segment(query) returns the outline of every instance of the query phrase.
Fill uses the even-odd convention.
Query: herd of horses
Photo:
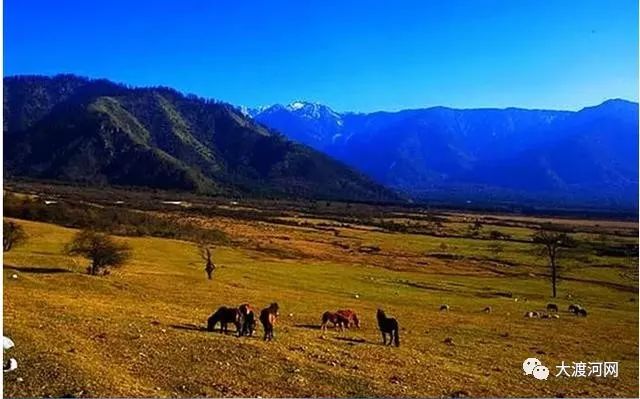
[[[529,311],[525,313],[524,318],[540,318],[544,319],[551,318],[559,318],[559,307],[553,303],[549,303],[547,306],[547,312],[535,311]],[[585,308],[578,304],[571,304],[568,307],[568,312],[581,317],[587,317],[588,313]]]
[[[236,308],[222,306],[207,319],[207,330],[213,332],[217,324],[220,323],[220,332],[227,332],[229,323],[233,324],[236,328],[238,336],[252,336],[255,332],[257,323],[254,311],[251,305],[245,303]],[[274,337],[274,326],[279,314],[279,305],[273,302],[271,305],[260,312],[259,318],[264,330],[264,340],[272,340]]]
[[[207,331],[214,332],[217,324],[220,323],[220,332],[225,334],[228,330],[228,324],[234,324],[238,337],[254,335],[257,324],[255,313],[251,305],[245,303],[235,308],[222,306],[207,319]],[[334,312],[327,311],[322,316],[320,329],[325,332],[329,323],[341,331],[353,327],[360,328],[360,321],[356,313],[350,309],[344,309]],[[378,309],[376,316],[383,340],[383,345],[389,345],[393,343],[396,347],[400,345],[399,334],[399,325],[396,319],[385,315],[384,310]],[[263,326],[265,341],[270,341],[275,337],[274,327],[279,314],[279,307],[278,303],[272,303],[269,307],[262,309],[258,318]]]
[[[213,332],[216,325],[220,322],[220,332],[226,334],[229,322],[235,325],[238,336],[252,336],[255,332],[257,323],[253,308],[245,303],[236,308],[222,306],[207,319],[207,330]],[[350,309],[342,309],[335,312],[327,311],[322,314],[320,329],[325,333],[330,322],[335,329],[342,331],[351,327],[360,328],[360,321],[356,313]],[[395,318],[387,317],[383,309],[378,309],[376,317],[379,329],[382,335],[383,345],[400,345],[399,332],[399,324]],[[275,337],[274,327],[279,314],[279,307],[277,303],[273,303],[268,307],[262,310],[258,318],[263,326],[265,341],[270,341]],[[547,307],[547,313],[536,311],[525,312],[525,317],[532,318],[558,318],[559,307],[551,302]],[[569,312],[578,316],[587,317],[587,310],[578,304],[571,304],[568,308]],[[439,311],[450,311],[449,305],[442,304]],[[483,311],[490,314],[492,309],[489,305]]]

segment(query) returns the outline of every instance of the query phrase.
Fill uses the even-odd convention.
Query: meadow
[[[17,345],[9,354],[18,360],[18,370],[4,375],[4,395],[10,397],[54,396],[77,397],[198,397],[202,396],[253,397],[425,397],[505,396],[520,397],[633,397],[638,395],[638,226],[636,221],[530,217],[322,202],[289,203],[263,201],[251,202],[190,198],[180,205],[158,205],[147,195],[133,195],[114,205],[115,197],[86,191],[81,194],[59,192],[55,206],[125,209],[187,228],[190,234],[161,237],[159,233],[133,234],[129,228],[116,238],[132,245],[134,258],[107,276],[90,276],[85,273],[87,260],[66,255],[63,249],[78,229],[51,223],[45,211],[21,213],[22,218],[8,217],[25,228],[29,240],[4,254],[4,331]],[[260,310],[275,301],[281,306],[274,342],[264,342],[260,325],[254,337],[239,337],[204,331],[207,317],[221,305],[236,306],[247,301]],[[537,254],[530,237],[543,222],[569,233],[580,245],[562,255],[558,298],[551,298],[548,261]],[[619,361],[618,377],[556,377],[556,365],[571,362]],[[362,328],[321,333],[319,326],[323,311],[352,308],[361,316]],[[195,231],[216,237],[214,259],[218,267],[212,280],[207,280],[192,235]],[[383,347],[374,316],[379,307],[400,321],[400,347]],[[545,382],[523,374],[522,361],[533,356],[549,367],[551,374]],[[543,311],[550,301],[559,305],[559,319],[524,319],[526,311]],[[577,317],[566,311],[570,303],[579,303],[589,311],[588,317]],[[40,204],[44,197],[35,192],[19,194]],[[450,305],[450,312],[440,312],[442,303]]]

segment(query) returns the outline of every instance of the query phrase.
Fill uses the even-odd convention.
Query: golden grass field
[[[638,397],[638,260],[585,254],[581,257],[563,260],[558,298],[552,300],[546,260],[533,255],[531,243],[506,241],[497,250],[494,241],[391,232],[379,227],[336,222],[329,216],[283,212],[282,218],[302,223],[281,223],[182,214],[181,222],[224,230],[232,241],[215,249],[214,258],[219,267],[213,280],[207,280],[194,243],[170,239],[120,237],[133,247],[133,260],[106,277],[85,275],[86,260],[66,256],[62,249],[76,231],[51,224],[20,220],[30,239],[4,255],[4,331],[17,345],[9,354],[20,362],[18,370],[4,375],[4,395],[12,397],[53,396],[98,397],[191,397],[208,396],[277,397],[499,396],[522,397]],[[254,338],[204,332],[206,317],[221,305],[238,305],[247,301],[260,309],[277,300],[281,308],[274,342],[262,342],[260,325]],[[637,223],[553,220],[558,223],[590,227],[573,235],[586,239],[607,235],[611,241],[637,243]],[[619,378],[555,378],[556,366],[563,362],[618,361]],[[322,337],[319,327],[322,312],[350,307],[359,314],[363,328],[338,332],[331,329]],[[401,347],[383,347],[374,317],[377,307],[399,320]],[[535,356],[552,370],[547,382],[523,375],[522,361]],[[526,310],[543,310],[549,301],[560,305],[560,319],[524,319]],[[485,219],[485,225],[526,241],[533,231],[529,226],[491,226],[491,219]],[[451,233],[466,229],[468,215],[448,213],[444,229]],[[577,318],[566,311],[570,303],[580,303],[590,312],[587,318]],[[388,218],[411,221],[414,215],[409,211]],[[379,252],[369,253],[358,250],[363,246],[379,246]],[[438,311],[443,303],[450,305],[450,312]],[[517,220],[533,223],[537,220],[520,216]],[[487,306],[494,308],[492,313],[481,312]],[[636,232],[625,237],[619,231]]]

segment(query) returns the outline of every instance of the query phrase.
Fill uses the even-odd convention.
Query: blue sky
[[[170,0],[136,1],[4,0],[4,75],[73,73],[93,77],[102,77],[134,85],[165,85],[186,92],[248,106],[286,103],[300,99],[324,103],[340,111],[392,110],[440,105],[464,108],[514,106],[532,108],[576,109],[612,98],[638,99],[638,8],[636,0],[544,0],[356,1],[323,0],[295,1]]]

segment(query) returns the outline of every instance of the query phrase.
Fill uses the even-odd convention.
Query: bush
[[[491,230],[489,233],[489,238],[493,240],[507,240],[511,239],[511,236],[508,234],[506,234],[496,230]]]
[[[104,274],[108,273],[108,268],[118,267],[125,263],[131,256],[131,248],[126,243],[118,243],[110,236],[92,231],[84,230],[77,233],[74,238],[67,246],[66,251],[69,255],[79,255],[91,260],[91,264],[87,267],[87,272],[92,275]]]
[[[14,222],[10,221],[3,221],[3,252],[7,252],[11,250],[14,246],[18,245],[26,241],[26,234],[22,226]]]
[[[478,236],[483,226],[481,222],[478,220],[476,220],[468,225],[468,229],[467,236],[471,237],[475,237]]]
[[[134,236],[149,236],[197,241],[205,239],[210,242],[217,243],[223,243],[228,241],[227,236],[221,231],[214,229],[206,229],[179,222],[179,217],[163,217],[150,212],[143,212],[115,206],[95,206],[82,202],[69,202],[61,200],[57,203],[48,205],[40,201],[9,194],[4,197],[4,212],[6,216],[22,219],[51,223],[73,228],[93,230],[115,235]]]
[[[488,247],[490,251],[497,255],[503,252],[504,248],[503,244],[499,242],[491,242]]]

